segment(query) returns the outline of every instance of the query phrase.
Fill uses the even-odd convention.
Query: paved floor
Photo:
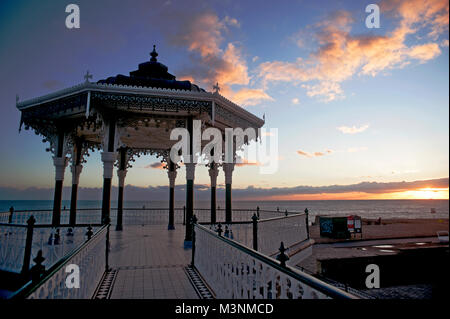
[[[168,231],[165,225],[150,225],[148,226],[125,226],[122,232],[112,231],[111,236],[110,266],[118,270],[117,276],[111,292],[111,299],[125,299],[129,298],[138,299],[197,299],[198,297],[184,270],[191,260],[191,249],[183,249],[184,235],[184,228],[179,224],[176,230]]]
[[[320,243],[315,245],[318,247],[356,247],[372,245],[394,244],[411,243],[439,243],[438,237],[434,236],[432,237],[422,237],[418,238],[416,237],[406,238],[384,239],[361,240],[355,241],[350,240],[345,242],[327,243]]]

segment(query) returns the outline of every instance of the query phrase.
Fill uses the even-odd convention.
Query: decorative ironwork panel
[[[91,299],[105,271],[106,263],[105,255],[106,251],[107,227],[104,227],[76,253],[72,256],[48,278],[34,291],[27,297],[30,299]],[[66,280],[67,274],[65,271],[65,265],[74,264],[78,266],[80,270],[80,288],[66,288]]]
[[[180,99],[168,97],[163,97],[140,95],[131,95],[115,93],[97,92],[93,92],[91,96],[92,101],[103,103],[109,107],[121,108],[122,109],[144,110],[168,112],[175,112],[182,111],[204,113],[212,114],[211,113],[212,102],[199,100]]]
[[[288,274],[291,268],[286,273],[278,267],[274,267],[267,257],[258,257],[251,255],[237,246],[231,244],[199,225],[195,225],[196,240],[195,245],[195,266],[219,299],[330,299],[327,294],[299,279],[301,275],[292,276]]]

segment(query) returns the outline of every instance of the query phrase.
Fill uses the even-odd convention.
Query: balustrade
[[[106,252],[109,233],[109,225],[106,225],[97,231],[90,240],[87,241],[74,251],[60,260],[44,274],[44,276],[35,281],[31,281],[15,294],[13,297],[25,297],[31,299],[91,299],[106,269],[107,265]],[[66,280],[68,273],[66,273],[66,266],[73,263],[79,267],[80,275],[80,288],[68,288],[66,285]]]
[[[198,224],[194,224],[195,238],[194,265],[219,299],[326,299],[335,298],[350,299],[356,297],[289,266],[281,266],[279,262],[274,259],[259,253],[233,240],[219,235],[215,232]]]

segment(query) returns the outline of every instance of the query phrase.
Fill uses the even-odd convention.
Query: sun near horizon
[[[289,195],[271,196],[258,199],[267,200],[409,200],[407,199],[416,200],[449,200],[449,187],[445,188],[421,188],[413,190],[384,193],[375,194],[360,192],[336,193],[308,194],[299,194]]]

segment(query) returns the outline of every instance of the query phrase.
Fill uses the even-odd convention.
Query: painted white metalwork
[[[264,254],[271,255],[277,253],[281,242],[283,242],[286,248],[301,242],[308,238],[306,223],[306,214],[297,214],[284,217],[261,220],[258,223],[258,250]]]
[[[0,212],[0,223],[8,223],[9,221],[10,212]]]
[[[87,231],[86,227],[67,227],[49,228],[35,228],[33,234],[33,239],[31,260],[36,257],[39,250],[42,250],[42,254],[45,259],[43,264],[47,270],[57,262],[81,246],[87,239],[86,233]],[[94,234],[98,227],[93,227],[92,230]],[[60,239],[56,239],[58,233]],[[33,265],[31,262],[30,269]]]
[[[290,267],[281,267],[276,260],[248,248],[232,240],[227,239],[200,225],[194,225],[195,233],[195,266],[215,294],[218,299],[329,299],[333,297],[338,298],[353,298],[355,297],[300,271]]]
[[[160,225],[167,224],[169,216],[167,208],[123,208],[123,225],[150,225],[148,224]],[[32,214],[36,220],[36,225],[41,224],[49,225],[52,224],[52,210],[28,210],[26,211],[15,211],[13,215],[12,223],[25,225]],[[97,224],[101,223],[101,209],[77,209],[76,224]],[[233,221],[240,222],[251,222],[256,210],[252,209],[233,209]],[[197,217],[199,223],[209,223],[211,219],[211,213],[210,209],[194,209],[194,213]],[[284,213],[273,211],[260,211],[260,219],[264,219],[284,216]],[[183,213],[183,208],[175,208],[175,224],[180,224],[184,222]],[[63,209],[61,213],[60,225],[69,225],[69,209]],[[216,218],[217,222],[225,223],[225,209],[219,207],[216,211]],[[110,214],[111,224],[115,225],[117,218],[117,208],[112,208]],[[8,223],[9,212],[0,213],[0,223]]]
[[[28,297],[30,299],[88,299],[92,297],[104,273],[106,265],[106,257],[105,259],[106,249],[107,227],[104,227],[93,237],[74,253],[61,265],[45,278],[41,283]],[[80,288],[66,288],[66,279],[68,275],[65,271],[67,264],[74,264],[78,266],[80,270]]]
[[[42,264],[48,269],[61,259],[66,256],[79,247],[87,239],[86,232],[86,227],[60,227],[56,228],[50,227],[34,227],[33,232],[31,251],[31,261],[37,256],[39,250],[42,250],[42,254],[45,259]],[[0,225],[0,270],[18,273],[22,271],[27,232],[27,226],[23,225]],[[98,228],[93,227],[94,233]],[[32,261],[29,268],[33,266]]]
[[[25,247],[27,232],[27,226],[12,226],[2,225],[0,228],[0,269],[2,270],[19,273],[21,272],[24,258]]]
[[[168,208],[123,208],[123,225],[159,224],[163,225],[168,223]],[[32,214],[36,220],[36,224],[46,224],[48,225],[52,223],[52,210],[31,210],[29,211],[15,211],[13,215],[12,224],[25,224]],[[101,223],[101,209],[77,209],[76,224],[96,224]],[[250,222],[253,215],[257,211],[249,209],[233,209],[233,221],[245,221]],[[194,213],[197,217],[199,222],[206,223],[210,222],[211,218],[211,214],[210,209],[194,209]],[[65,225],[69,224],[69,209],[63,209],[61,213],[60,225]],[[179,224],[183,223],[183,208],[175,208],[175,224]],[[217,221],[225,222],[225,209],[217,209]],[[272,212],[261,212],[261,217],[267,218],[280,216],[280,213]],[[9,212],[0,213],[0,223],[8,223]],[[117,208],[112,208],[110,214],[112,224],[115,225],[117,213]]]

